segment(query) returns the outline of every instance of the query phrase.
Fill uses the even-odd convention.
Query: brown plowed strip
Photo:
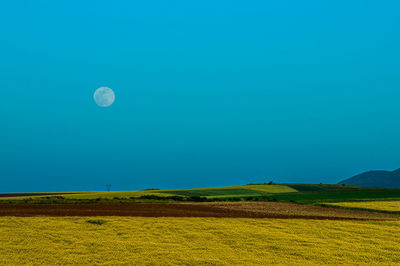
[[[345,210],[295,204],[287,203],[272,203],[266,202],[264,203],[172,203],[154,204],[150,203],[142,204],[64,204],[55,204],[51,205],[45,204],[0,204],[0,216],[19,216],[23,217],[36,216],[128,216],[151,217],[220,217],[243,218],[291,218],[314,219],[347,220],[371,220],[397,218],[400,216],[387,214]],[[303,209],[308,207],[312,209],[317,207],[317,210],[308,211]],[[335,216],[332,210],[338,210],[339,214]]]
[[[233,209],[256,213],[266,213],[274,215],[284,215],[300,217],[325,217],[333,219],[347,218],[356,219],[400,219],[400,215],[385,213],[363,211],[347,209],[326,207],[310,205],[281,202],[238,202],[234,203],[230,202],[215,203],[215,207],[225,209]]]

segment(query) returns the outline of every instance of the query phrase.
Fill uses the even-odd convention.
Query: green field
[[[301,192],[308,192],[327,191],[341,191],[346,190],[363,189],[358,186],[344,186],[340,184],[303,184],[300,183],[296,184],[282,184]]]
[[[54,196],[50,195],[42,196],[29,196],[7,197],[0,197],[0,200],[24,200],[31,199],[36,200],[53,198],[55,199],[61,197],[65,199],[78,200],[88,200],[101,199],[120,200],[136,198],[136,199],[141,197],[150,195],[162,198],[174,196],[191,197],[205,197],[209,199],[218,198],[236,198],[252,196],[265,196],[280,193],[293,193],[298,191],[286,185],[266,185],[249,185],[243,186],[221,187],[212,188],[192,189],[162,190],[125,191],[107,192],[86,192],[61,194]]]
[[[99,202],[103,203],[128,202],[149,202],[194,201],[256,201],[260,200],[265,201],[272,201],[293,202],[305,204],[321,204],[326,203],[359,201],[400,200],[400,189],[382,189],[362,188],[354,186],[315,184],[248,184],[250,185],[224,187],[189,189],[160,190],[124,191],[102,192],[81,192],[52,195],[37,195],[10,197],[0,197],[0,200],[4,203],[26,202],[33,203],[86,203]]]
[[[375,200],[393,200],[400,199],[400,189],[354,189],[352,190],[340,190],[328,191],[306,192],[300,192],[291,194],[285,193],[274,195],[274,198],[279,201],[294,201],[300,203],[308,203],[308,204],[324,202],[335,202],[352,201]]]
[[[177,195],[182,196],[201,196],[209,198],[239,197],[250,196],[264,196],[279,193],[288,193],[297,192],[297,190],[285,185],[248,185],[244,186],[222,187],[213,188],[193,189],[170,190],[162,191],[158,193],[164,193]]]

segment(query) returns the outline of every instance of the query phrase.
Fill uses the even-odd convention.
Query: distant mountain
[[[400,169],[393,171],[371,171],[365,172],[339,182],[339,184],[354,185],[365,187],[388,188],[400,188]]]
[[[392,173],[394,173],[398,175],[400,175],[400,168],[398,169],[393,171]]]

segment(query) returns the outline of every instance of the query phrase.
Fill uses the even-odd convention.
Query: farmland
[[[180,196],[186,197],[195,196],[202,196],[210,199],[215,198],[228,198],[237,197],[237,198],[249,196],[265,196],[280,193],[292,193],[298,191],[286,185],[247,185],[245,186],[217,187],[213,188],[187,189],[163,190],[157,190],[153,189],[137,191],[93,192],[60,193],[61,192],[51,193],[27,193],[24,195],[21,193],[16,193],[0,194],[0,200],[15,200],[38,199],[45,199],[49,197],[63,197],[64,199],[79,200],[102,199],[124,199],[139,198],[143,196],[149,196],[149,195],[161,197]]]
[[[400,232],[400,221],[344,221],[285,219],[201,218],[163,218],[127,217],[102,217],[99,224],[87,221],[96,221],[97,217],[70,217],[66,218],[56,217],[0,217],[0,264],[33,264],[37,265],[66,264],[154,264],[158,265],[173,264],[216,264],[220,265],[247,264],[336,264],[340,263],[351,264],[391,264],[400,263],[400,248],[398,236]]]
[[[0,204],[0,216],[64,216],[124,216],[147,217],[218,217],[247,218],[291,218],[314,219],[322,219],[341,220],[345,219],[360,220],[385,220],[394,219],[398,220],[400,216],[395,214],[387,214],[376,212],[367,212],[317,206],[280,202],[206,202],[202,203],[148,203],[126,204],[65,204],[61,205],[55,204]]]
[[[282,193],[274,195],[273,196],[276,200],[281,201],[293,201],[306,204],[311,204],[325,202],[334,202],[357,201],[386,200],[400,200],[400,189],[369,189],[362,188],[358,189],[353,189],[318,191],[305,192],[289,193]]]
[[[389,212],[400,213],[400,201],[363,201],[359,202],[347,202],[327,203],[332,206],[336,206],[348,208],[362,209],[366,209],[376,211],[384,211]]]
[[[274,194],[279,193],[292,193],[298,191],[286,185],[245,185],[247,186],[242,186],[224,187],[216,188],[194,189],[168,190],[164,191],[160,191],[160,193],[165,193],[177,195],[182,196],[205,196],[211,198],[237,197],[252,196],[258,196]]]
[[[17,194],[0,194],[0,264],[29,264],[40,265],[63,264],[150,264],[154,265],[177,264],[193,265],[200,264],[233,265],[276,264],[400,264],[400,204],[400,190],[362,188],[354,186],[311,184],[250,184],[241,186],[207,188],[160,190],[155,189],[135,191],[54,193],[49,192]]]
[[[188,189],[158,190],[121,191],[105,192],[84,192],[64,193],[60,192],[54,193],[31,193],[27,195],[15,194],[0,194],[0,202],[5,203],[92,203],[100,202],[105,203],[159,202],[174,201],[196,201],[201,197],[203,201],[228,201],[237,200],[241,201],[246,200],[254,201],[252,200],[295,202],[307,204],[312,204],[324,202],[340,202],[360,200],[400,200],[400,189],[378,189],[362,188],[353,186],[312,184],[252,184],[248,185],[225,187]]]

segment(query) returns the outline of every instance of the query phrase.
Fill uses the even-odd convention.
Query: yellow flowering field
[[[363,201],[361,202],[347,202],[329,203],[325,203],[327,204],[335,206],[345,207],[352,208],[358,208],[375,210],[390,211],[400,212],[400,201]]]
[[[179,264],[194,265],[204,264],[225,265],[284,264],[349,264],[400,264],[400,221],[343,221],[321,220],[283,219],[203,218],[163,218],[115,217],[0,217],[0,265],[8,265],[32,264],[37,265],[74,264],[141,265],[145,264],[154,265]],[[100,219],[103,224],[95,224]],[[93,220],[91,224],[87,220]]]

